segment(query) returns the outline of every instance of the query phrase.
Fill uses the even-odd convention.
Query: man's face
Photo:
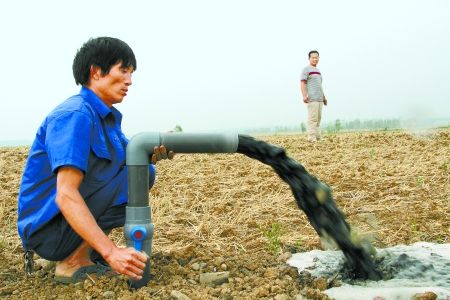
[[[113,66],[108,74],[102,76],[100,68],[96,67],[92,67],[91,78],[88,87],[96,93],[103,101],[106,105],[110,107],[114,104],[121,103],[123,99],[127,94],[129,86],[132,84],[132,75],[133,71],[134,71],[132,67],[122,67],[121,61]]]
[[[317,66],[317,65],[319,61],[319,54],[315,53],[312,53],[310,56],[309,60],[311,65],[313,66]]]

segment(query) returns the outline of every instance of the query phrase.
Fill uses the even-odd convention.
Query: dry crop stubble
[[[253,286],[264,285],[263,274],[257,271],[278,263],[268,248],[268,243],[262,232],[276,222],[283,228],[279,237],[283,250],[299,249],[303,251],[320,248],[320,240],[302,212],[297,208],[289,187],[267,166],[239,154],[221,155],[178,155],[171,161],[158,162],[158,180],[151,192],[151,199],[155,232],[153,246],[155,278],[149,286],[148,294],[163,298],[168,296],[173,282],[181,282],[178,288],[195,299],[211,295],[213,290],[182,283],[176,276],[184,276],[194,260],[206,261],[211,269],[215,258],[222,258],[234,278],[248,276],[246,284]],[[343,133],[324,137],[323,141],[314,145],[308,144],[304,135],[258,136],[264,141],[285,148],[288,155],[305,166],[309,173],[331,186],[337,205],[345,214],[350,225],[364,235],[371,235],[377,248],[423,241],[448,243],[450,234],[450,129],[443,129],[428,137],[417,137],[404,131]],[[17,286],[16,298],[30,297],[29,291],[33,291],[33,295],[44,295],[52,281],[45,280],[52,274],[34,279],[33,288],[26,284],[23,274],[20,242],[16,232],[17,194],[28,149],[24,147],[0,148],[1,183],[0,206],[0,240],[4,240],[0,255],[1,282]],[[185,267],[178,265],[174,269],[173,262],[164,266],[167,257],[191,260]],[[113,232],[113,239],[124,245],[121,229]],[[101,296],[102,284],[97,283],[98,292],[90,289],[82,292]],[[54,287],[54,293],[73,292],[70,287]],[[241,298],[252,295],[252,291],[238,289]],[[243,266],[255,274],[240,273]],[[238,288],[238,282],[230,287]],[[129,293],[121,290],[120,295]]]

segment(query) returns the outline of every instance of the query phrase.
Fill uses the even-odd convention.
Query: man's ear
[[[101,76],[101,68],[99,66],[91,65],[90,70],[90,78],[94,80],[98,80]]]

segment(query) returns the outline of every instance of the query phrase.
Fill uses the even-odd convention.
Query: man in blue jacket
[[[140,279],[149,256],[132,248],[122,248],[117,246],[106,235],[111,229],[123,226],[125,219],[125,206],[127,202],[127,169],[125,165],[125,151],[128,141],[121,129],[122,114],[112,105],[122,102],[132,83],[132,75],[136,68],[136,60],[132,49],[124,42],[115,38],[101,37],[88,40],[78,51],[73,62],[73,73],[76,83],[82,86],[80,93],[69,98],[54,109],[45,119],[38,130],[30,151],[23,175],[18,198],[18,230],[25,250],[35,252],[45,259],[56,261],[55,280],[66,283],[82,280],[90,273],[98,273],[103,274],[110,269],[136,280]],[[153,163],[162,158],[172,158],[173,154],[162,146],[156,149],[151,159]],[[94,249],[112,269],[93,262],[90,257]],[[154,180],[155,171],[152,165],[149,165],[151,176]]]

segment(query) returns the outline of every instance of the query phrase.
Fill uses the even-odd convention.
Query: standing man
[[[132,84],[132,75],[136,68],[136,60],[132,49],[124,42],[115,38],[101,37],[88,40],[78,51],[73,62],[73,73],[76,83],[82,86],[80,92],[58,105],[44,120],[38,130],[30,151],[23,175],[18,198],[18,230],[26,253],[35,252],[45,259],[56,261],[55,280],[64,283],[70,283],[84,280],[89,273],[104,274],[112,270],[125,275],[134,280],[141,280],[148,256],[131,248],[119,248],[106,234],[114,228],[123,226],[125,219],[125,206],[127,202],[127,168],[125,164],[125,151],[128,141],[121,129],[122,114],[112,105],[121,103]],[[173,154],[161,146],[154,149],[154,154],[151,159],[153,163],[162,158],[172,158]],[[103,258],[110,267],[96,263],[91,258],[92,250]],[[155,174],[153,166],[149,164],[152,178]]]
[[[301,75],[301,91],[303,98],[303,102],[307,104],[308,112],[308,120],[307,124],[308,128],[308,141],[313,143],[320,140],[320,124],[323,105],[327,105],[327,101],[322,88],[322,76],[317,66],[319,59],[319,51],[313,50],[308,53],[309,62],[310,64],[303,69]]]

